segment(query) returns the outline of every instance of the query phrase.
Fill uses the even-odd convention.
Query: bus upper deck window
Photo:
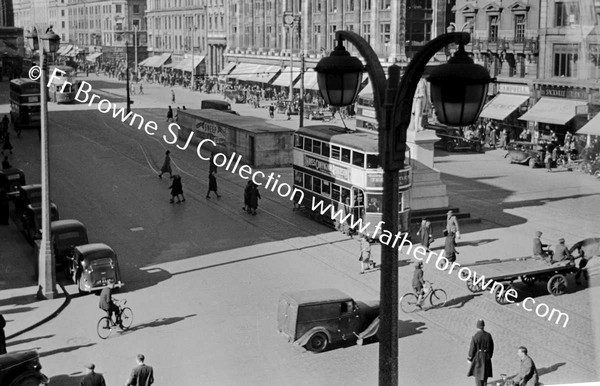
[[[300,136],[296,134],[294,136],[294,146],[301,149],[303,145],[303,137]]]
[[[365,157],[364,153],[356,151],[353,151],[352,154],[352,164],[359,167],[363,168],[365,167],[364,163],[365,159]]]
[[[325,142],[322,142],[321,147],[321,154],[326,157],[330,157],[330,153],[329,144]]]
[[[300,186],[302,186],[303,182],[303,173],[297,170],[294,170],[294,184]]]
[[[341,159],[342,162],[350,163],[351,161],[351,150],[349,149],[342,148]]]
[[[321,179],[315,178],[313,178],[313,191],[320,194],[321,192]]]
[[[312,176],[305,174],[304,177],[304,187],[309,190],[312,190]]]
[[[380,166],[378,164],[379,162],[379,158],[377,154],[367,154],[367,168],[370,169],[376,169]]]
[[[334,201],[340,201],[340,186],[335,184],[332,184],[332,190],[331,188],[332,193],[331,196]]]
[[[340,147],[333,145],[331,145],[331,158],[338,160],[340,160]]]
[[[322,181],[321,192],[323,196],[330,197],[331,195],[331,184],[329,181],[323,180]]]
[[[342,187],[341,190],[341,201],[344,203],[350,203],[350,190],[346,188]]]
[[[313,140],[313,145],[312,152],[316,154],[321,154],[321,141]]]
[[[304,150],[311,152],[312,152],[312,139],[308,138],[304,138]]]

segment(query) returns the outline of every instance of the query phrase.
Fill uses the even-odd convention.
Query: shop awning
[[[259,66],[257,64],[243,63],[239,63],[235,68],[227,77],[242,80],[242,78],[248,76],[249,74],[253,74],[256,75],[256,70]]]
[[[72,55],[72,50],[73,52],[74,46],[72,45],[68,45],[61,53],[60,55],[65,56],[67,56]]]
[[[313,90],[318,91],[319,89],[317,81],[317,73],[313,70],[309,70],[304,73],[304,86],[305,90]],[[296,82],[295,86],[294,84],[294,89],[300,89],[300,82]]]
[[[281,67],[277,66],[263,65],[255,65],[254,69],[242,75],[238,78],[240,80],[257,82],[262,83],[268,83],[281,71]]]
[[[88,61],[93,62],[103,54],[100,52],[96,52],[98,53],[93,53],[87,56],[86,59]]]
[[[370,94],[372,97],[373,92],[371,83],[370,82],[359,92],[359,96],[363,96],[368,95]]]
[[[543,97],[528,111],[518,119],[521,120],[539,122],[551,124],[564,125],[576,115],[576,106],[586,105],[587,102],[580,100],[576,100],[557,98]]]
[[[230,74],[236,66],[238,64],[234,62],[230,62],[218,73],[219,77],[224,77]]]
[[[171,54],[169,53],[163,53],[163,54],[151,57],[149,61],[144,64],[144,66],[149,67],[160,67],[164,65],[171,58]]]
[[[488,118],[502,121],[508,117],[515,110],[529,99],[529,96],[525,95],[505,94],[499,94],[490,102],[486,105],[480,115],[481,118]]]
[[[62,55],[66,52],[70,50],[74,46],[66,44],[60,47],[57,52],[58,55]]]
[[[292,75],[294,84],[299,81],[300,75],[300,69],[295,67],[291,69],[288,65],[281,73],[272,83],[273,86],[290,87],[290,81]]]
[[[587,134],[596,136],[600,136],[600,113],[595,116],[592,119],[576,132],[576,134]]]
[[[192,59],[190,56],[189,58],[185,58],[180,62],[171,67],[174,68],[172,69],[191,73],[192,71]],[[193,66],[197,68],[205,60],[205,56],[194,56],[193,61]]]

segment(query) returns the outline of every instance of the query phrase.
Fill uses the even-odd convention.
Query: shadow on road
[[[557,371],[559,367],[563,366],[567,363],[563,362],[560,362],[562,363],[557,363],[551,366],[543,368],[539,368],[538,371],[538,375],[540,376]]]
[[[0,307],[10,305],[25,305],[37,301],[36,297],[34,292],[34,294],[19,296],[8,298],[1,300],[0,301]],[[5,311],[2,312],[5,313]]]
[[[153,321],[135,325],[130,328],[125,332],[122,335],[133,332],[143,329],[148,328],[152,328],[162,326],[170,325],[192,317],[197,316],[197,314],[191,314],[186,316],[180,317],[171,317],[156,319]]]
[[[83,379],[84,375],[80,373],[76,373],[72,375],[63,374],[51,377],[50,380],[50,384],[54,385],[69,386],[80,386]]]
[[[469,301],[476,297],[481,296],[481,294],[470,294],[468,295],[467,295],[452,299],[448,300],[445,305],[444,308],[461,308]]]
[[[16,313],[26,312],[35,310],[38,307],[17,307],[19,308],[15,308],[8,310],[6,310],[2,311],[3,316],[4,315]]]
[[[478,246],[487,244],[499,240],[496,238],[487,238],[489,239],[484,239],[468,241],[459,241],[456,243],[456,247],[469,246]]]
[[[18,340],[9,340],[10,346],[15,346],[21,344],[27,343],[42,339],[46,339],[50,338],[54,336],[54,334],[50,335],[42,336],[30,338]]]
[[[409,336],[423,333],[425,329],[427,329],[424,322],[418,322],[409,320],[409,321],[402,320],[398,320],[398,337],[401,338],[407,337]]]
[[[505,209],[514,209],[524,207],[537,207],[542,206],[547,203],[564,200],[571,199],[576,199],[586,197],[595,196],[600,193],[591,193],[589,194],[580,194],[546,198],[518,201],[505,202],[501,203],[501,207]]]
[[[96,345],[96,343],[89,343],[89,344],[70,346],[58,349],[45,352],[40,352],[39,357],[40,355],[40,358],[60,353],[64,353],[74,351],[79,349],[82,348],[90,347]]]

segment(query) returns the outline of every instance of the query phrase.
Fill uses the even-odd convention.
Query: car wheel
[[[455,148],[455,144],[452,142],[447,142],[445,146],[446,151],[450,152],[454,151]]]
[[[317,332],[310,338],[308,342],[305,346],[307,350],[314,352],[321,352],[325,350],[328,345],[328,339],[326,334],[322,332]]]
[[[594,175],[596,178],[600,178],[600,170],[596,170],[594,173]]]
[[[531,168],[535,168],[536,166],[536,162],[535,158],[530,158],[528,162],[529,167]]]

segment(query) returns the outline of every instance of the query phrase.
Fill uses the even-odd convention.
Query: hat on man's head
[[[542,232],[540,231],[536,231],[535,234],[536,237],[540,237],[542,234]]]
[[[560,242],[558,243],[564,243],[565,241],[565,239],[564,238],[560,238],[558,241]]]
[[[450,209],[447,213],[448,215],[453,214],[453,211],[451,210]]]
[[[84,367],[88,369],[93,370],[95,369],[95,365],[92,363],[86,363]]]
[[[485,324],[484,320],[480,319],[478,321],[477,319],[476,327],[479,329],[483,328],[485,325]]]

